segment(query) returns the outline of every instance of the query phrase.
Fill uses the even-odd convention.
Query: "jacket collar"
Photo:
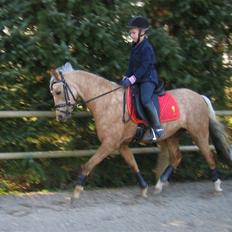
[[[134,43],[132,44],[132,48],[135,49],[135,50],[140,48],[144,46],[143,45],[147,42],[148,39],[145,37],[143,41],[138,44]]]

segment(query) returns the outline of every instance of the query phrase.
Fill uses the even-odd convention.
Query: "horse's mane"
[[[116,86],[117,84],[114,82],[108,80],[104,78],[103,77],[85,70],[77,70],[73,69],[72,65],[68,62],[67,62],[62,66],[57,68],[56,70],[57,72],[61,71],[63,74],[67,74],[70,73],[70,75],[77,75],[80,77],[86,78],[85,79],[85,81],[87,81],[86,79],[89,79],[95,83],[99,86],[100,86],[104,88],[111,88]],[[55,80],[54,76],[51,76],[50,81],[50,90],[52,85],[52,84]]]
[[[56,69],[57,72],[61,72],[63,73],[67,72],[74,71],[73,67],[72,67],[71,63],[67,62],[65,64],[57,68]],[[55,80],[55,78],[52,74],[50,80],[49,85],[50,90],[52,85],[52,84]]]
[[[87,80],[92,81],[98,85],[103,87],[110,88],[114,87],[118,84],[117,83],[106,79],[103,77],[97,74],[92,73],[88,71],[82,70],[76,70],[71,72],[75,74],[73,75],[76,75],[81,76]]]

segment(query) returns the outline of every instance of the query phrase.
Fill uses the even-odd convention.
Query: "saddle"
[[[138,125],[136,134],[133,141],[137,142],[141,140],[148,126],[148,121],[139,96],[139,89],[137,85],[133,85],[132,87],[128,87],[126,91],[126,98],[127,110],[131,120],[136,124]],[[158,96],[158,101],[159,109],[156,110],[161,113],[160,114],[160,119],[161,123],[163,123],[177,120],[180,116],[180,114],[179,107],[174,97],[169,92],[165,92],[163,86],[159,87],[155,92]]]

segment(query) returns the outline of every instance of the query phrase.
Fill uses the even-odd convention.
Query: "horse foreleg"
[[[148,184],[147,183],[142,176],[140,172],[136,161],[132,152],[129,148],[128,145],[123,145],[120,147],[120,151],[122,156],[125,160],[128,165],[129,165],[135,174],[137,180],[139,184],[142,191],[141,192],[141,193],[143,197],[147,197]]]
[[[97,165],[106,157],[112,152],[116,150],[116,146],[113,144],[108,142],[108,141],[104,141],[106,142],[103,142],[94,155],[82,166],[82,170],[80,176],[79,174],[78,179],[72,196],[72,200],[80,198],[79,197],[82,190],[83,192],[84,186],[88,176],[95,166]]]

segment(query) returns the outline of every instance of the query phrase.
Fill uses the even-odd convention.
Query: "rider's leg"
[[[157,111],[159,117],[160,119],[160,110],[158,96],[157,94],[153,94],[152,98]]]
[[[140,83],[140,95],[142,104],[145,110],[149,125],[151,127],[150,140],[155,140],[161,136],[162,136],[163,132],[163,128],[161,126],[158,113],[157,112],[156,108],[153,102],[154,92],[155,88],[155,84],[154,84],[150,82]]]
[[[149,119],[149,124],[151,128],[152,140],[155,140],[163,135],[164,131],[164,130],[161,126],[158,114],[154,105],[153,102],[148,102],[144,107],[146,111],[146,114]]]

